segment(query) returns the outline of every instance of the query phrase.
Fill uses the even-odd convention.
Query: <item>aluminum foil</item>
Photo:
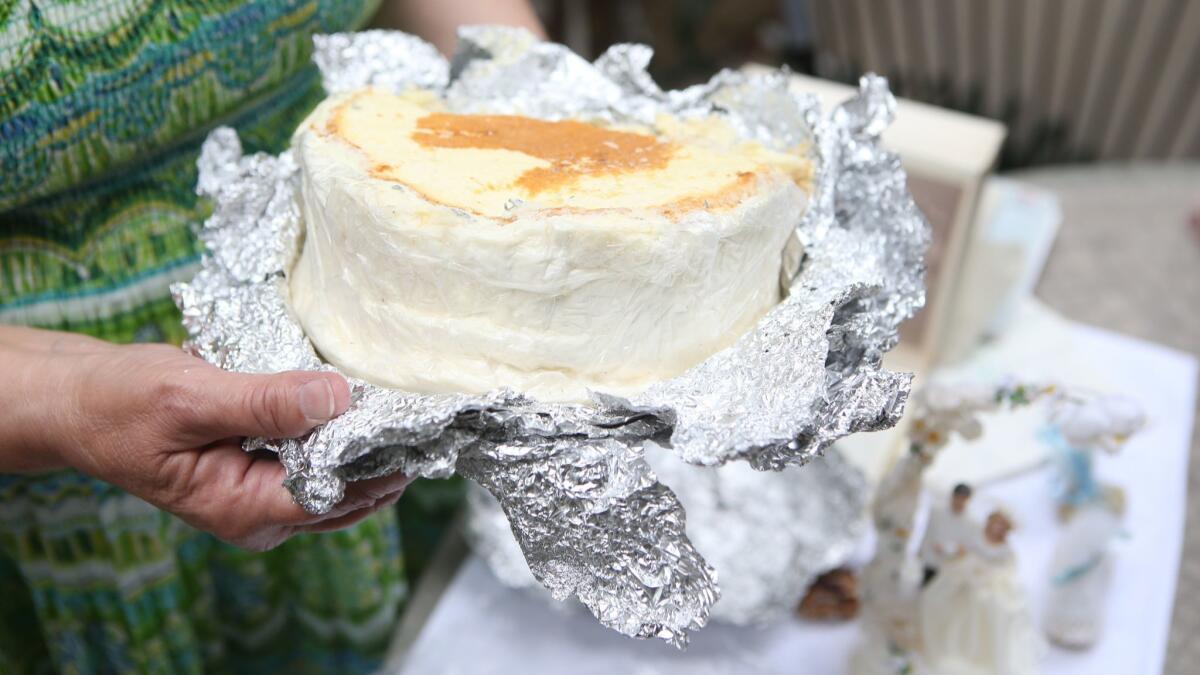
[[[879,360],[897,341],[897,325],[923,304],[922,261],[929,228],[913,203],[897,158],[879,148],[878,135],[891,119],[895,104],[882,78],[864,77],[858,97],[822,118],[814,98],[791,92],[785,73],[752,76],[725,70],[705,84],[678,91],[661,91],[644,71],[651,52],[644,46],[618,45],[590,64],[564,48],[511,29],[475,28],[462,31],[459,54],[448,64],[427,44],[405,33],[375,32],[317,37],[315,57],[330,93],[370,84],[397,90],[418,86],[436,92],[456,111],[514,112],[544,118],[575,117],[649,122],[660,111],[682,116],[724,114],[741,134],[775,147],[806,150],[817,166],[812,204],[796,225],[805,256],[785,299],[740,340],[677,378],[657,384],[633,401],[596,392],[588,405],[548,404],[508,390],[482,395],[428,395],[380,388],[354,379],[349,412],[297,440],[250,439],[246,447],[278,451],[296,501],[314,513],[326,512],[342,498],[346,482],[397,472],[436,479],[458,471],[497,497],[533,575],[557,597],[577,596],[604,624],[626,634],[685,643],[688,630],[703,626],[719,594],[714,573],[687,536],[683,508],[642,457],[645,443],[652,440],[688,463],[711,466],[741,458],[759,470],[804,464],[841,435],[894,425],[909,390],[911,376],[885,371]],[[233,131],[221,128],[210,135],[201,154],[198,192],[213,201],[214,211],[200,233],[209,251],[195,280],[172,288],[195,354],[221,367],[246,372],[326,368],[288,310],[287,277],[304,229],[296,205],[298,169],[290,154],[244,156]]]
[[[759,472],[740,462],[715,470],[683,463],[668,450],[650,444],[645,456],[661,482],[670,486],[688,514],[687,533],[693,544],[718,573],[723,594],[711,611],[711,619],[739,625],[767,623],[791,615],[815,577],[850,561],[867,530],[866,503],[868,491],[864,475],[844,460],[834,447],[804,467],[789,467],[779,472]],[[531,573],[500,505],[486,490],[475,487],[468,492],[467,534],[472,547],[504,585],[537,593],[541,587]]]

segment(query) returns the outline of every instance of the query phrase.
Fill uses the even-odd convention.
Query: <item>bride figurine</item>
[[[1009,516],[998,510],[988,515],[981,540],[941,565],[937,574],[920,595],[919,606],[922,660],[931,673],[962,675],[1019,675],[1037,673],[1043,644],[1036,630],[1024,591],[1019,582],[1014,555],[1007,543],[1007,536],[1013,525]]]
[[[913,420],[908,430],[909,450],[892,465],[878,487],[871,509],[877,537],[875,555],[862,574],[862,637],[852,653],[849,665],[853,675],[908,675],[932,672],[922,660],[921,643],[922,568],[910,545],[921,495],[924,472],[955,434],[972,441],[983,432],[977,415],[1003,407],[1021,407],[1055,391],[1050,386],[1005,382],[988,387],[967,383],[957,385],[932,383],[913,394],[909,412]],[[972,574],[956,570],[967,553],[945,561],[926,556],[933,586],[943,569],[949,569],[950,581],[941,581],[946,588],[954,589],[953,579],[972,578]],[[943,539],[943,528],[935,526],[930,551],[939,552],[932,544]],[[1009,584],[1016,585],[1012,560],[1008,560]],[[940,547],[955,554],[967,548],[957,545]],[[971,552],[970,558],[981,565],[982,557]],[[978,540],[977,526],[967,538]],[[959,498],[965,510],[967,494],[960,494]],[[1003,543],[1006,532],[998,537],[1000,547],[1007,550]],[[1006,672],[986,669],[977,672]],[[965,517],[965,513],[954,513],[955,517]]]

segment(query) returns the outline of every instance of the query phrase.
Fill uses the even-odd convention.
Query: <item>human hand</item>
[[[299,371],[269,375],[254,375],[226,372],[168,345],[116,345],[82,336],[4,327],[0,333],[0,372],[12,377],[25,400],[12,402],[20,429],[9,428],[15,420],[0,421],[0,471],[71,467],[115,485],[232,544],[255,550],[270,549],[299,532],[319,532],[344,528],[397,501],[410,479],[398,474],[349,484],[345,498],[331,512],[318,516],[305,512],[282,485],[285,470],[275,457],[243,452],[240,441],[242,436],[296,437],[345,411],[349,404],[349,387],[337,374]]]
[[[401,29],[414,33],[431,42],[444,54],[453,55],[457,41],[457,28],[466,25],[501,25],[525,28],[538,37],[545,38],[546,32],[528,0],[491,0],[487,3],[474,0],[389,0],[382,4],[373,22],[376,27]]]

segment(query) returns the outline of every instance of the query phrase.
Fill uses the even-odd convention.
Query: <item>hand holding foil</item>
[[[439,96],[456,112],[490,111],[553,119],[569,117],[650,123],[660,111],[682,116],[720,114],[743,136],[782,150],[806,148],[817,168],[810,209],[796,216],[796,233],[805,255],[798,273],[786,277],[788,296],[732,346],[631,400],[594,392],[591,405],[547,404],[505,389],[484,395],[417,394],[351,380],[351,405],[345,414],[300,439],[253,439],[247,447],[277,451],[297,500],[313,513],[326,512],[341,500],[349,484],[398,472],[432,479],[458,472],[483,486],[498,500],[533,575],[557,597],[577,596],[603,623],[626,634],[685,642],[688,630],[703,626],[719,594],[714,572],[686,535],[684,509],[641,456],[650,440],[691,464],[714,467],[737,459],[770,471],[803,464],[846,433],[890,427],[899,418],[911,377],[883,369],[880,358],[897,341],[897,326],[924,302],[922,259],[929,228],[913,204],[896,157],[878,147],[878,133],[889,123],[895,102],[880,78],[865,78],[859,97],[823,119],[813,98],[791,91],[785,73],[750,76],[728,71],[685,91],[661,91],[646,74],[647,47],[616,45],[594,63],[518,30],[464,29],[452,66],[411,35],[379,32],[319,37],[315,56],[330,94],[370,84],[396,90],[419,86]],[[287,279],[303,227],[296,205],[298,170],[291,154],[243,156],[235,134],[227,129],[212,133],[201,156],[199,192],[214,201],[214,212],[201,233],[210,253],[194,281],[173,288],[196,354],[225,369],[247,372],[327,369],[288,310]]]
[[[232,438],[245,436],[298,437],[344,412],[350,403],[349,386],[338,374],[304,371],[253,375],[224,371],[169,345],[118,345],[88,337],[15,327],[0,327],[0,369],[21,385],[10,390],[22,400],[5,400],[6,423],[0,425],[0,469],[21,473],[72,468],[116,486],[228,542],[253,550],[270,549],[296,533],[323,531],[353,524],[398,499],[409,479],[399,473],[353,484],[337,506],[321,515],[304,511],[281,485],[285,471],[274,458],[247,454]]]

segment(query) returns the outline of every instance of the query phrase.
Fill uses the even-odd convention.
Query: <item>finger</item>
[[[321,518],[306,511],[295,500],[294,496],[284,485],[286,471],[276,458],[252,458],[240,483],[236,503],[238,507],[256,516],[256,519],[271,525],[293,526],[311,523]]]
[[[350,393],[348,383],[338,373],[298,371],[267,375],[233,373],[213,368],[193,371],[184,402],[175,411],[186,428],[205,438],[216,438],[228,436],[261,436],[271,438],[287,438],[299,436],[341,414],[349,407]]]
[[[403,489],[387,496],[368,508],[362,508],[334,518],[323,520],[313,523],[296,527],[294,531],[308,533],[320,533],[336,531],[350,527],[357,524],[368,517],[383,510],[394,506],[402,496]]]
[[[169,455],[168,468],[177,470],[181,475],[175,485],[176,492],[182,492],[178,499],[168,501],[168,507],[189,522],[227,541],[249,548],[268,548],[287,538],[285,533],[295,526],[316,522],[321,517],[310,514],[297,504],[290,493],[283,485],[285,470],[275,457],[255,457],[244,452],[236,445],[219,445],[201,451],[190,466],[184,466],[183,455]],[[263,544],[276,536],[278,540]]]
[[[412,479],[399,472],[388,475],[361,481],[351,482],[347,484],[345,496],[330,512],[324,515],[323,520],[338,518],[346,514],[366,508],[370,508],[386,498],[395,495],[397,499]]]

